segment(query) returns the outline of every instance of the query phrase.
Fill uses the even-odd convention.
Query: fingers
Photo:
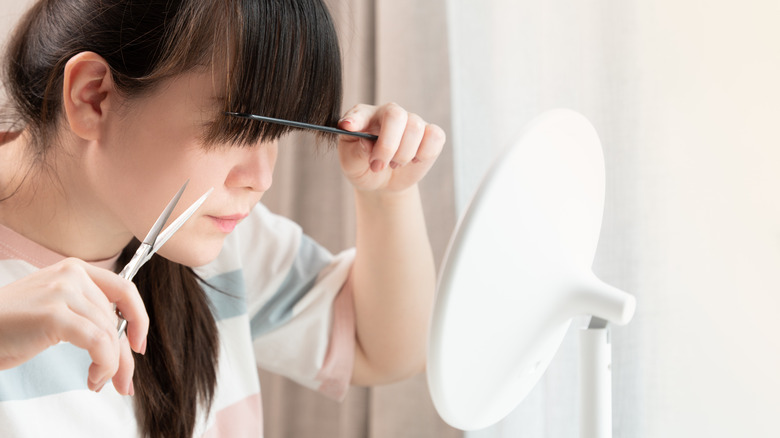
[[[51,332],[56,333],[55,337],[88,351],[93,362],[89,369],[88,386],[91,390],[99,391],[109,379],[114,379],[114,385],[120,393],[129,394],[132,390],[132,378],[134,367],[130,345],[134,344],[133,350],[145,354],[146,339],[149,323],[145,308],[134,284],[109,271],[95,267],[78,259],[68,259],[57,266],[60,294],[64,293],[68,311],[62,312],[52,320],[53,326]],[[117,319],[112,303],[114,303],[128,321],[128,336],[120,339],[117,332]]]
[[[418,162],[425,163],[436,159],[442,151],[446,138],[446,134],[439,126],[432,124],[428,124],[425,128],[425,132],[415,157],[412,161],[416,163]]]
[[[89,354],[93,362],[90,366],[88,377],[88,386],[90,390],[97,391],[114,375],[119,367],[119,341],[114,330],[96,325],[92,320],[72,312],[53,319],[62,340],[70,343],[79,348],[86,350]]]
[[[96,267],[77,259],[67,259],[0,287],[0,368],[5,369],[23,363],[48,348],[61,342],[67,342],[88,352],[93,362],[89,368],[88,387],[92,390],[100,390],[107,381],[115,376],[117,389],[124,394],[133,389],[130,383],[134,369],[130,344],[138,352],[145,352],[146,339],[149,323],[143,303],[134,285],[130,282],[109,271]],[[129,336],[120,340],[117,331],[117,319],[112,302],[116,303],[129,321]]]
[[[79,306],[70,306],[79,317],[74,320],[74,327],[64,334],[64,338],[69,340],[72,344],[88,351],[93,362],[89,368],[88,387],[94,391],[100,391],[110,378],[118,393],[126,395],[133,395],[132,378],[134,370],[134,361],[127,336],[118,337],[116,333],[116,317],[106,317],[105,313],[88,301],[83,309],[93,308],[92,319],[81,314],[81,309],[73,308]],[[112,309],[110,315],[114,314]],[[94,320],[98,320],[97,325]]]
[[[425,134],[426,124],[422,118],[415,114],[408,114],[406,124],[401,141],[396,152],[392,157],[389,166],[394,169],[405,166],[411,162],[417,155]]]
[[[146,344],[146,338],[149,326],[149,319],[144,304],[133,283],[110,272],[85,263],[86,271],[92,280],[110,302],[114,303],[128,323],[127,330],[127,337],[133,350],[141,354],[145,354]],[[116,320],[114,320],[114,328],[116,331]]]
[[[132,381],[134,370],[134,362],[129,344],[126,337],[122,337],[120,340],[120,346],[119,367],[116,373],[112,378],[112,382],[115,388],[120,394],[129,395],[134,395],[134,390]]]
[[[406,111],[396,104],[391,103],[378,108],[366,105],[357,105],[345,114],[340,124],[341,128],[352,131],[370,132],[379,130],[378,138],[375,143],[367,148],[363,145],[370,153],[369,160],[370,169],[374,172],[380,172],[389,166],[392,170],[411,164],[436,158],[441,151],[444,141],[444,133],[438,126],[426,123],[420,116]],[[350,141],[368,142],[369,141],[355,139]]]
[[[380,172],[386,167],[396,154],[404,137],[405,130],[408,119],[408,115],[404,109],[395,104],[389,104],[380,108],[377,115],[381,121],[380,133],[371,154],[370,163],[371,170],[375,172]]]

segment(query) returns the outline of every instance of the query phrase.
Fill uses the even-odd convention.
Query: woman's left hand
[[[341,129],[376,134],[379,138],[375,141],[343,135],[339,141],[339,153],[342,170],[355,188],[362,191],[400,192],[416,184],[426,174],[442,151],[446,136],[443,130],[436,125],[426,123],[420,116],[408,112],[398,105],[391,103],[379,107],[364,105],[357,105],[348,111],[338,124]]]

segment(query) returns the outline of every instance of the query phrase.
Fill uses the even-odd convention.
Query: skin
[[[107,64],[99,55],[85,51],[68,60],[64,74],[62,119],[59,144],[46,157],[46,166],[34,165],[27,154],[27,135],[4,135],[0,155],[0,189],[3,198],[15,193],[0,203],[0,222],[30,239],[69,258],[0,289],[0,369],[17,366],[61,340],[88,350],[93,361],[88,378],[89,389],[100,390],[109,378],[120,393],[133,394],[131,350],[144,353],[149,320],[134,285],[111,272],[85,263],[117,255],[134,236],[142,239],[169,200],[185,180],[191,180],[172,217],[176,216],[208,189],[215,189],[206,202],[160,251],[164,257],[189,266],[201,266],[216,258],[230,229],[244,217],[270,187],[278,149],[275,141],[250,147],[218,146],[204,149],[201,140],[206,124],[217,116],[216,87],[211,70],[193,71],[171,80],[147,96],[128,100],[116,92]],[[340,123],[340,128],[379,134],[377,142],[342,137],[338,149],[342,170],[355,189],[358,228],[356,261],[345,286],[351,288],[355,299],[357,338],[353,383],[367,385],[395,381],[423,370],[425,359],[425,341],[435,285],[435,270],[416,184],[434,163],[444,144],[444,132],[392,103],[379,107],[359,105],[348,111]],[[113,303],[128,320],[127,337],[117,340]],[[30,169],[35,177],[24,177]]]

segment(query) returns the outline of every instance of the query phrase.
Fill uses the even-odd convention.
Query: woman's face
[[[201,207],[158,253],[165,257],[188,266],[200,266],[213,260],[219,253],[225,238],[248,213],[270,187],[277,153],[276,141],[249,147],[216,145],[205,149],[202,139],[208,125],[217,117],[220,103],[211,71],[182,74],[168,81],[148,96],[134,99],[122,108],[115,108],[103,133],[103,147],[95,158],[96,186],[102,201],[123,226],[139,239],[143,239],[160,213],[185,181],[189,180],[188,186],[171,217],[171,221],[211,187],[213,192]]]

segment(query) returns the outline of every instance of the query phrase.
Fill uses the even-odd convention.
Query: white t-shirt
[[[259,382],[256,366],[288,377],[338,400],[345,396],[351,377],[355,345],[353,304],[350,291],[340,292],[354,260],[354,249],[334,256],[303,234],[297,224],[271,213],[259,203],[251,214],[227,237],[223,250],[215,261],[195,270],[207,284],[203,287],[212,302],[220,338],[220,351],[216,392],[211,412],[196,425],[195,436],[218,437],[261,437],[263,425]],[[86,385],[90,358],[87,352],[67,343],[61,343],[48,349],[29,361],[15,368],[0,371],[0,437],[138,437],[132,397],[119,395],[109,383],[98,393],[90,392]],[[8,284],[41,268],[57,262],[63,257],[0,225],[0,285]],[[112,270],[115,259],[94,263]]]

